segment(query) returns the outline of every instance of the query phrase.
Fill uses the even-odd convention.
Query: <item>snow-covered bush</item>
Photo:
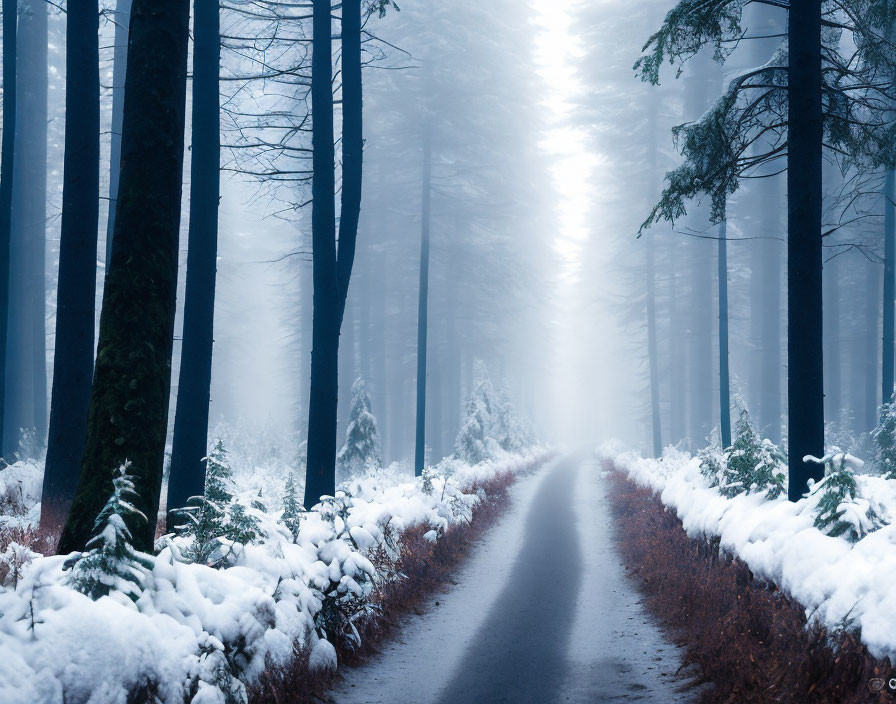
[[[0,514],[7,516],[23,516],[40,501],[42,490],[43,469],[42,465],[34,461],[19,461],[0,470]]]
[[[5,552],[0,553],[0,587],[7,587],[15,589],[22,576],[24,568],[40,555],[29,548],[16,542],[13,542],[7,545]]]
[[[352,387],[352,404],[345,442],[337,457],[337,483],[341,483],[350,477],[382,466],[381,442],[376,420],[371,410],[371,405],[364,378],[357,378]]]
[[[892,400],[881,406],[879,424],[872,434],[875,444],[878,469],[882,476],[889,479],[896,479],[896,402]]]
[[[753,428],[746,410],[742,410],[735,431],[735,437],[731,447],[724,450],[713,444],[699,453],[701,471],[712,487],[718,487],[720,493],[729,498],[741,493],[764,493],[767,498],[776,499],[786,491],[786,467],[782,453],[770,440],[760,438]]]
[[[175,534],[189,539],[189,544],[179,553],[187,560],[219,568],[233,558],[238,546],[247,544],[256,538],[258,526],[257,520],[246,513],[245,507],[234,500],[232,489],[233,475],[222,439],[217,439],[213,450],[207,458],[204,496],[191,497],[188,507],[178,510],[177,515],[185,517],[186,523],[175,527]]]
[[[131,534],[124,519],[136,519],[140,522],[146,522],[146,516],[133,506],[128,497],[136,497],[134,485],[127,471],[130,463],[126,463],[118,469],[113,482],[113,492],[95,521],[93,537],[87,542],[87,552],[71,554],[62,567],[70,571],[68,583],[76,590],[95,600],[108,595],[113,591],[123,594],[136,601],[142,591],[146,575],[153,567],[152,557],[136,551],[131,544]]]
[[[803,460],[823,464],[825,468],[825,477],[810,488],[810,498],[814,504],[815,526],[824,533],[833,537],[843,536],[853,543],[883,526],[881,518],[870,500],[859,495],[855,474],[864,467],[864,462],[833,446],[823,458],[808,456]]]

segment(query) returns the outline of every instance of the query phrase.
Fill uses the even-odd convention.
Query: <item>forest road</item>
[[[407,618],[397,639],[385,645],[380,656],[360,668],[348,669],[333,694],[336,704],[576,704],[630,701],[674,704],[693,701],[693,695],[678,692],[681,652],[666,639],[640,602],[640,596],[628,579],[613,541],[611,516],[599,465],[590,452],[581,451],[554,461],[546,470],[521,480],[512,489],[513,503],[501,521],[482,538],[450,589],[434,596],[427,614]]]

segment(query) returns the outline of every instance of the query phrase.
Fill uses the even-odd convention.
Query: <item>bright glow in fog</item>
[[[554,437],[573,444],[613,436],[635,441],[641,439],[636,431],[638,411],[628,407],[638,376],[623,331],[619,328],[613,305],[618,305],[618,291],[614,291],[610,243],[595,257],[595,241],[619,234],[600,232],[602,200],[597,197],[603,181],[611,176],[606,158],[594,151],[586,126],[573,121],[588,90],[577,73],[582,54],[581,39],[575,32],[574,13],[581,10],[581,0],[534,0],[533,15],[537,30],[536,57],[545,86],[543,104],[549,112],[549,127],[541,145],[552,161],[551,171],[556,192],[556,230],[552,233],[553,245],[564,265],[556,284],[557,333],[551,401]],[[589,257],[587,278],[583,273],[585,257]]]

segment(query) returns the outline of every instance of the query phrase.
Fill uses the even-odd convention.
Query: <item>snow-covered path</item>
[[[513,488],[513,505],[499,524],[489,531],[459,574],[454,588],[436,596],[427,614],[406,619],[399,638],[387,645],[381,655],[366,666],[345,671],[343,680],[333,694],[336,704],[452,704],[640,701],[670,703],[691,701],[691,696],[677,693],[680,652],[666,641],[643,608],[625,573],[612,541],[610,515],[598,467],[589,454],[579,453],[555,461],[545,471],[521,481]]]

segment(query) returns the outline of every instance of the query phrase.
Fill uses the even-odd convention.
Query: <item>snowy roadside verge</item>
[[[126,702],[136,691],[149,690],[165,704],[246,701],[246,690],[267,668],[288,665],[302,648],[310,651],[310,665],[319,669],[335,668],[335,648],[329,639],[353,643],[358,636],[353,617],[369,615],[370,597],[378,585],[403,578],[387,569],[400,559],[400,534],[414,527],[425,527],[425,539],[436,544],[449,528],[469,522],[473,509],[486,498],[477,488],[498,476],[528,471],[551,457],[549,449],[535,448],[515,454],[505,453],[473,466],[452,459],[439,464],[423,480],[397,481],[394,476],[373,472],[350,484],[350,492],[338,495],[304,516],[295,537],[281,520],[283,507],[268,507],[258,500],[244,510],[257,521],[258,539],[239,547],[227,566],[219,569],[179,560],[177,539],[164,546],[145,575],[143,590],[135,602],[117,591],[94,602],[68,586],[62,566],[66,556],[46,557],[22,553],[16,570],[7,573],[8,584],[0,589],[0,702]]]
[[[659,460],[646,459],[607,444],[597,454],[638,485],[654,491],[665,506],[674,509],[689,537],[718,537],[721,548],[743,561],[756,576],[778,586],[804,607],[809,623],[817,623],[832,632],[843,630],[857,632],[873,657],[895,659],[896,647],[896,563],[896,481],[865,475],[855,476],[862,496],[873,497],[875,508],[884,525],[853,543],[845,538],[826,535],[814,525],[815,500],[811,497],[792,504],[783,498],[769,500],[761,494],[741,494],[727,499],[701,474],[699,458],[669,448]]]

